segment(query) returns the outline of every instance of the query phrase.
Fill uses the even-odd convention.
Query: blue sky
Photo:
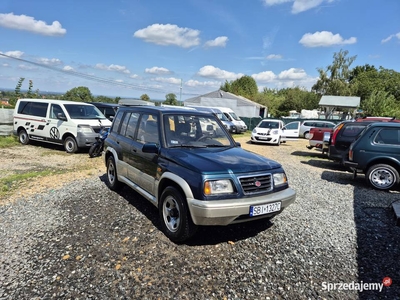
[[[260,89],[300,86],[309,90],[318,78],[317,68],[325,68],[332,63],[334,53],[342,50],[349,50],[349,56],[358,56],[351,67],[368,64],[400,72],[400,0],[183,0],[158,1],[154,0],[62,0],[1,0],[0,5],[0,55],[0,88],[14,89],[20,77],[26,78],[22,89],[28,89],[28,80],[33,80],[33,90],[63,92],[78,86],[87,86],[94,95],[137,97],[146,93],[153,99],[165,99],[165,94],[174,93],[182,100],[217,90],[223,82],[234,80],[244,75],[252,76]]]

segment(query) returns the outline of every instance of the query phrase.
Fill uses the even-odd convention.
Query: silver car
[[[308,139],[309,137],[309,132],[311,128],[333,128],[336,124],[332,122],[328,121],[320,120],[306,120],[302,122],[300,126],[299,136]]]

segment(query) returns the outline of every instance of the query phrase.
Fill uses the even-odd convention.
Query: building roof
[[[227,99],[236,100],[237,106],[247,106],[254,105],[258,107],[265,107],[265,106],[241,96],[238,96],[234,94],[220,90],[218,90],[209,93],[191,98],[185,100],[185,103],[190,103],[191,105],[195,105],[205,101],[210,103],[212,105],[214,99],[218,98],[223,99]]]
[[[356,108],[359,106],[360,102],[360,97],[348,96],[324,96],[326,95],[322,96],[320,102],[319,101],[319,106],[330,107],[335,107],[352,108]]]

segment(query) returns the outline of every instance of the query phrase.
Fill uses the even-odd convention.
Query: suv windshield
[[[195,114],[191,115],[187,114],[169,114],[164,116],[164,120],[165,138],[167,143],[167,147],[227,147],[233,146],[231,140],[225,131],[216,120],[214,116],[207,118]]]
[[[64,105],[69,115],[72,119],[106,119],[106,118],[101,112],[99,109],[92,105],[71,104],[66,104]]]

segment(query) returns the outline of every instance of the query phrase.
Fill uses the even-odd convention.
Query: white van
[[[16,104],[13,117],[13,133],[19,137],[19,141],[23,144],[27,144],[32,140],[63,145],[67,153],[76,153],[79,148],[90,147],[95,141],[101,129],[110,127],[112,123],[93,105],[88,103],[69,101],[45,99],[19,99]]]
[[[222,111],[229,121],[231,121],[236,127],[237,132],[240,133],[247,131],[247,126],[244,121],[240,119],[232,109],[225,107],[214,107]]]
[[[236,127],[233,122],[229,121],[229,120],[221,110],[217,108],[201,106],[194,106],[190,105],[186,107],[189,107],[194,108],[199,111],[207,112],[216,114],[217,116],[221,121],[224,125],[227,130],[232,133],[236,133]]]

